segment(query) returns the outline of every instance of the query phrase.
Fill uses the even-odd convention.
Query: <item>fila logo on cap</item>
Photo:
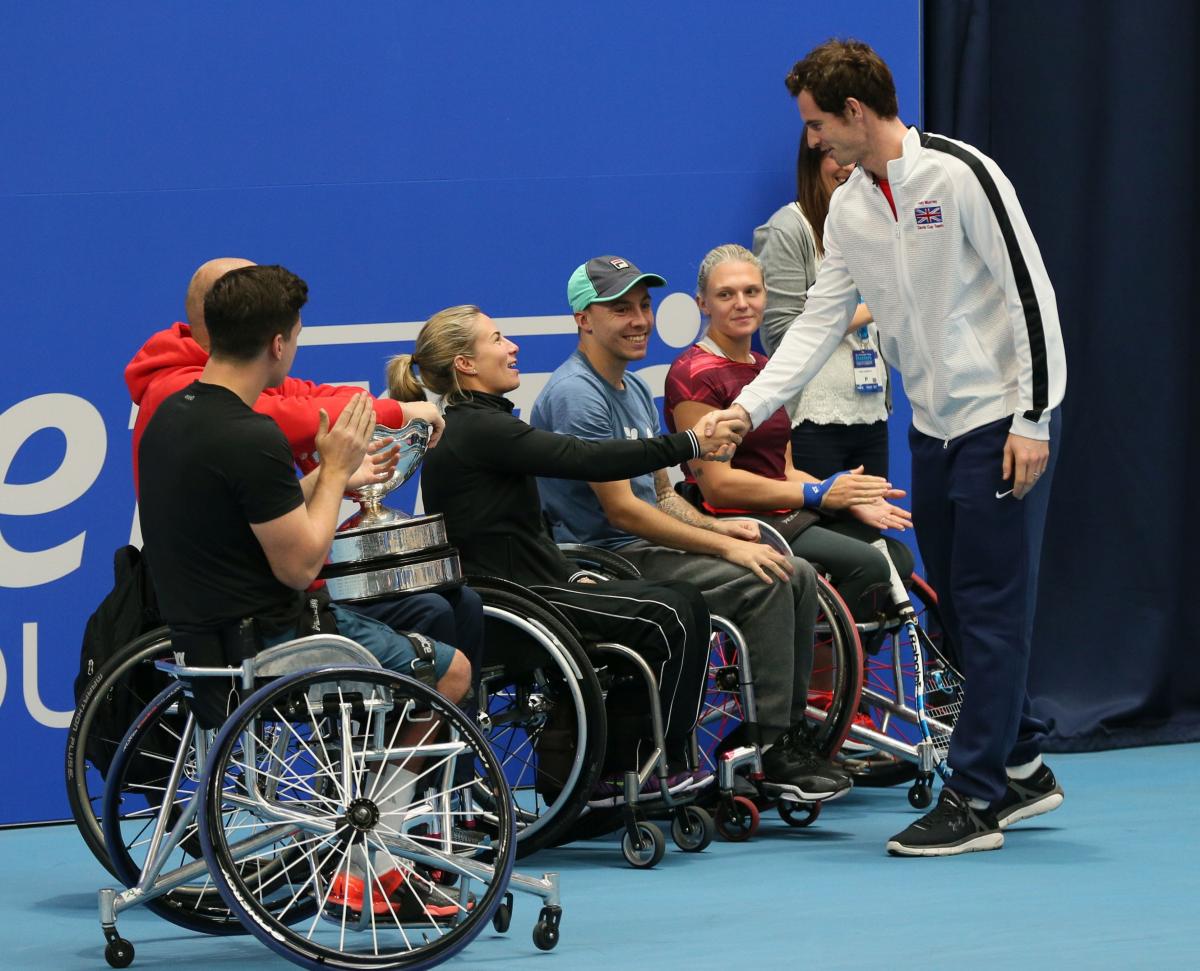
[[[630,264],[624,260],[619,258],[615,258],[609,261],[612,266],[616,269],[626,269],[630,267]]]

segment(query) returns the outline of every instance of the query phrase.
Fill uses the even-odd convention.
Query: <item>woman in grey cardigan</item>
[[[877,336],[866,304],[861,304],[845,339],[822,369],[788,407],[792,425],[792,464],[822,479],[838,471],[863,465],[867,474],[888,477],[887,419],[890,408],[887,368],[879,354]],[[808,147],[806,134],[802,132],[797,161],[797,199],[777,210],[765,224],[754,229],[753,251],[763,265],[768,298],[760,336],[767,353],[772,354],[793,321],[801,313],[823,255],[823,228],[833,190],[850,176],[852,166],[841,166],[829,155]]]

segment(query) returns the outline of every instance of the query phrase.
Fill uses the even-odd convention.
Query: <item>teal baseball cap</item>
[[[600,256],[581,264],[570,276],[567,287],[568,300],[574,312],[580,312],[592,303],[612,301],[620,297],[637,284],[643,283],[651,287],[666,286],[666,280],[657,274],[643,273],[629,261],[615,256]]]

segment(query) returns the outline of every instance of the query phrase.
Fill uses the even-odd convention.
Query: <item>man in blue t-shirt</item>
[[[543,503],[559,541],[587,543],[619,551],[647,577],[685,579],[701,589],[711,612],[732,619],[745,634],[754,667],[766,782],[807,802],[833,798],[850,788],[850,776],[816,755],[804,721],[817,605],[814,570],[806,561],[783,555],[757,542],[758,527],[744,521],[714,519],[699,512],[675,494],[664,470],[630,480],[586,483],[554,479],[538,480]],[[587,439],[652,437],[659,434],[659,416],[649,387],[626,366],[644,358],[654,321],[648,287],[666,285],[662,277],[642,273],[626,259],[606,255],[589,260],[574,271],[568,283],[568,295],[579,330],[579,347],[552,376],[535,402],[530,421],[534,426]]]

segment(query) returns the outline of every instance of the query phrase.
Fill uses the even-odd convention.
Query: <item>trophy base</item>
[[[339,533],[356,529],[366,529],[383,526],[412,518],[408,514],[382,505],[373,505],[363,504],[359,511],[344,521],[337,529]]]

